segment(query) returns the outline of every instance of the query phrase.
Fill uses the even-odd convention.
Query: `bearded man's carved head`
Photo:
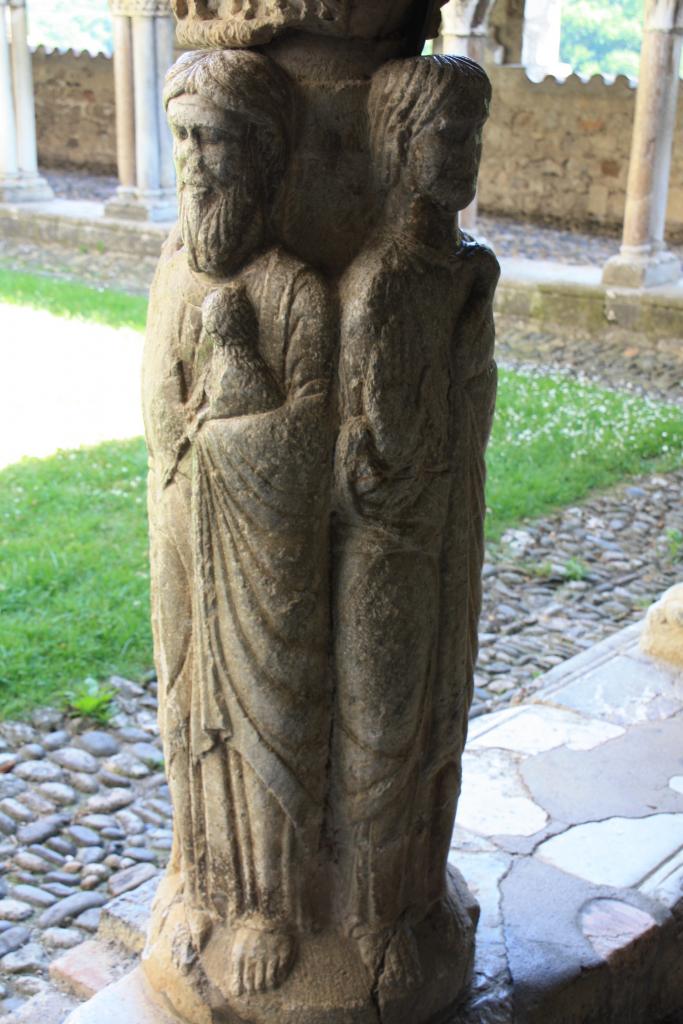
[[[286,170],[291,142],[292,100],[289,83],[284,73],[270,59],[248,50],[186,52],[170,69],[165,79],[164,102],[173,137],[181,233],[192,269],[219,275],[234,273],[264,242],[275,194]]]

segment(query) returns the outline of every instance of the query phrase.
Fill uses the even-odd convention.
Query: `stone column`
[[[442,9],[442,17],[440,33],[434,44],[434,53],[440,53],[467,56],[481,64],[494,60],[501,55],[489,33],[489,17],[495,0],[455,0],[450,0]]]
[[[646,287],[675,282],[681,278],[681,264],[667,248],[664,240],[672,151],[676,119],[683,26],[683,0],[647,0],[628,181],[622,245],[619,255],[607,261],[603,273],[604,284],[628,287]]]
[[[53,193],[47,182],[38,174],[33,84],[30,52],[28,46],[25,0],[0,0],[0,201],[34,201],[52,199]]]
[[[112,0],[115,34],[114,64],[117,117],[117,154],[120,184],[114,197],[107,202],[105,209],[110,216],[159,221],[174,220],[176,212],[172,151],[168,129],[161,115],[161,97],[163,78],[173,59],[174,29],[168,0]]]
[[[442,17],[440,33],[434,44],[434,52],[438,53],[465,56],[483,65],[490,61],[497,62],[502,56],[501,47],[496,45],[489,32],[489,17],[495,0],[450,0],[442,9]],[[477,233],[478,202],[476,195],[471,204],[459,214],[460,227],[472,235]]]
[[[531,74],[552,74],[560,68],[560,50],[562,7],[562,0],[525,0],[524,25],[522,49],[522,62]]]
[[[502,51],[499,63],[508,64],[520,64],[522,60],[522,52],[524,25],[525,0],[497,0],[490,15],[490,20],[491,33]]]
[[[116,14],[113,16],[114,36],[114,66],[118,173],[120,185],[119,194],[126,192],[129,196],[133,191],[136,183],[135,145],[135,116],[133,72],[132,30],[131,19],[124,15]]]
[[[470,989],[478,908],[455,865],[452,838],[474,679],[484,551],[485,455],[496,394],[492,303],[500,269],[491,250],[459,236],[455,218],[473,201],[480,155],[480,129],[490,110],[491,86],[485,70],[460,56],[446,62],[419,56],[425,35],[425,0],[275,0],[193,5],[177,0],[180,42],[189,46],[166,75],[163,100],[173,135],[181,217],[151,287],[142,390],[148,446],[152,615],[165,763],[175,816],[171,858],[155,899],[140,970],[111,994],[115,1012],[133,1022],[289,1024],[424,1024],[454,1018]],[[137,189],[158,185],[159,164],[142,141],[137,105]],[[103,1024],[98,997],[74,1013],[69,1024]],[[134,60],[151,45],[149,27],[134,23]],[[156,106],[145,105],[145,130],[151,137]],[[149,67],[136,99],[153,89]]]

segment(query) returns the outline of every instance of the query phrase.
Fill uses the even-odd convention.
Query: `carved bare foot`
[[[264,926],[251,925],[238,927],[233,939],[231,951],[231,971],[229,987],[234,996],[270,991],[280,986],[288,976],[293,966],[296,953],[296,943],[292,934],[285,930]]]

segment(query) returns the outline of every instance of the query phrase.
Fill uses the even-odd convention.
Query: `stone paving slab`
[[[589,699],[584,709],[556,704],[565,688],[628,657],[640,675],[642,691],[649,694],[648,707],[657,706],[657,689],[676,685],[676,677],[637,651],[639,627],[629,627],[550,673],[532,703],[485,715],[473,722],[465,758],[463,790],[450,860],[463,873],[481,906],[473,985],[468,1004],[445,1024],[649,1024],[673,1023],[683,1006],[683,701],[667,718],[621,713]],[[67,1024],[111,1024],[124,1019],[132,1024],[178,1024],[154,1004],[136,972],[105,990],[70,1017]],[[139,952],[157,880],[113,900],[103,913],[99,942],[117,937],[124,955]]]

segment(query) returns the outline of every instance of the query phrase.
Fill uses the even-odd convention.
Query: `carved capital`
[[[171,16],[171,7],[170,0],[110,0],[110,6],[113,15],[133,17],[138,16],[158,17],[167,16]]]
[[[171,0],[173,11],[178,21],[178,40],[185,45],[203,47],[247,47],[265,43],[287,30],[297,30],[318,35],[374,40],[399,35],[403,31],[414,30],[415,22],[422,16],[434,32],[438,27],[432,26],[433,15],[447,0],[436,0],[428,6],[419,0],[235,0],[229,5],[219,0]]]
[[[683,0],[647,0],[645,10],[644,27],[645,31],[651,31],[670,32],[678,34],[683,33]]]

